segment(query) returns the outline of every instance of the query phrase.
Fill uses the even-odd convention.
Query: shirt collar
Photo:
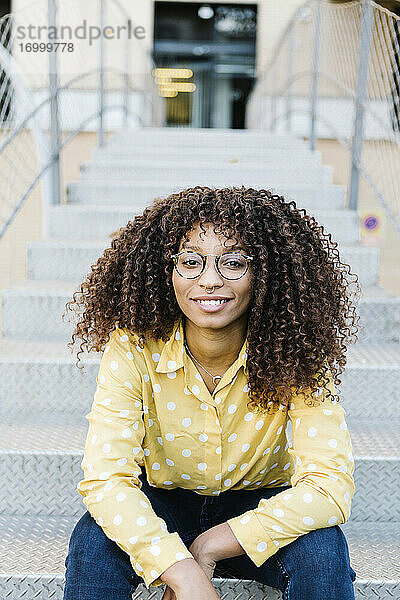
[[[165,344],[163,348],[156,368],[156,372],[166,373],[175,371],[184,366],[183,357],[185,350],[183,340],[184,340],[183,319],[182,315],[176,320],[170,337]]]
[[[176,320],[171,334],[169,338],[162,349],[158,363],[156,368],[156,372],[165,373],[172,372],[184,366],[184,356],[189,358],[184,345],[184,331],[183,314]],[[237,358],[235,362],[228,369],[230,377],[233,378],[240,368],[246,366],[248,343],[248,337],[246,336]]]

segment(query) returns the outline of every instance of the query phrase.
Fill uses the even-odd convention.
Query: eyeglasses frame
[[[207,258],[210,256],[215,258],[215,266],[217,271],[222,278],[228,280],[238,280],[244,276],[247,272],[249,267],[250,261],[254,260],[254,257],[234,250],[226,251],[221,254],[217,255],[210,254],[204,255],[199,252],[192,250],[183,250],[177,254],[171,255],[170,259],[174,261],[174,266],[175,270],[182,278],[189,279],[196,279],[201,276],[204,272],[206,266]],[[220,272],[218,264],[221,257],[227,254],[233,254],[239,254],[247,259],[247,264],[245,272],[239,277],[235,278],[227,278]],[[186,277],[182,275],[178,271],[176,266],[178,257],[184,253],[192,253],[201,256],[203,262],[203,266],[201,272],[197,275],[193,277]]]

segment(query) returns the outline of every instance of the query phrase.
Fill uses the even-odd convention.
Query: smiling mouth
[[[203,305],[216,306],[227,303],[228,302],[232,300],[233,299],[227,299],[225,300],[193,300],[193,301]]]

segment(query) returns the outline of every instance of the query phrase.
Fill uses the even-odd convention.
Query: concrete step
[[[81,181],[96,181],[102,178],[109,179],[113,181],[145,181],[152,180],[159,183],[170,183],[174,184],[178,181],[185,182],[185,187],[193,187],[197,185],[220,186],[243,185],[255,187],[267,186],[284,181],[289,183],[332,184],[333,178],[333,169],[331,165],[305,166],[296,162],[291,165],[289,170],[287,165],[280,163],[262,165],[258,163],[253,165],[244,165],[240,163],[219,163],[213,162],[208,164],[188,161],[183,165],[175,161],[157,161],[152,159],[146,160],[125,161],[117,160],[102,162],[92,161],[81,164]]]
[[[183,161],[210,162],[210,160],[225,162],[253,163],[254,160],[265,163],[274,162],[286,163],[293,161],[313,165],[320,165],[322,160],[322,152],[304,149],[300,151],[298,147],[278,148],[256,145],[243,148],[199,146],[195,144],[191,146],[185,145],[183,148],[179,146],[166,146],[156,144],[152,145],[140,146],[136,144],[106,145],[92,150],[92,161],[103,160],[150,158],[156,160]]]
[[[36,598],[43,600],[62,600],[65,577],[65,559],[67,555],[69,539],[78,518],[61,516],[30,516],[0,515],[0,597],[13,599],[22,598],[29,600]],[[400,550],[400,523],[358,523],[349,521],[341,526],[348,540],[351,564],[357,575],[354,585],[357,600],[393,600],[399,597],[400,585],[400,567],[396,558]],[[216,569],[213,582],[218,594],[227,600],[251,597],[257,600],[279,600],[283,597],[277,590],[253,581],[220,578]],[[161,599],[165,587],[147,589],[142,583],[135,592],[135,599]]]
[[[146,182],[142,178],[138,181],[133,182],[104,180],[103,176],[100,180],[94,182],[88,181],[71,182],[67,184],[67,195],[69,203],[120,205],[126,204],[130,206],[139,205],[148,205],[157,197],[165,197],[174,192],[179,192],[185,189],[185,185],[177,185],[176,182],[168,184],[162,182],[158,184],[150,180]],[[295,200],[297,207],[313,210],[324,209],[337,210],[344,209],[346,205],[346,193],[345,186],[333,185],[316,185],[308,183],[288,184],[284,179],[282,183],[277,182],[273,185],[269,182],[262,185],[274,193],[285,196],[286,201]]]
[[[86,419],[78,423],[71,423],[66,419],[49,422],[33,422],[29,415],[21,415],[19,419],[9,419],[0,424],[0,511],[22,514],[77,515],[81,513],[82,506],[81,497],[75,487],[83,475],[81,464],[88,425]],[[359,427],[348,424],[352,441],[355,464],[355,474],[356,492],[352,502],[351,519],[357,521],[373,520],[378,521],[400,521],[400,508],[397,491],[400,474],[400,419],[386,420],[378,430],[363,420]]]
[[[48,207],[48,227],[50,239],[71,240],[84,240],[105,239],[117,231],[136,215],[142,214],[145,206],[134,206],[130,208],[126,206],[59,205]],[[325,233],[330,232],[334,240],[341,244],[353,245],[359,243],[360,237],[359,214],[355,211],[341,210],[337,211],[329,210],[314,210],[307,213],[315,218],[317,222],[325,228]]]
[[[105,249],[110,246],[109,240],[105,242],[95,241],[91,242],[81,241],[66,241],[51,240],[43,241],[27,242],[27,275],[29,279],[78,280],[86,277],[91,265],[95,264]],[[351,266],[351,270],[358,275],[362,286],[366,287],[378,284],[380,248],[356,246],[348,246],[342,245],[339,249],[341,260]]]
[[[71,301],[73,292],[79,289],[80,282],[46,281],[25,280],[2,292],[2,335],[10,338],[31,341],[70,341],[76,317],[69,311],[63,321],[61,317],[65,310],[66,302]],[[400,339],[400,299],[378,286],[363,289],[363,295],[359,300],[357,312],[360,316],[358,341],[365,344],[398,343]],[[26,319],[28,313],[30,318]]]
[[[0,422],[12,418],[19,419],[22,414],[28,414],[31,422],[42,422],[45,418],[50,422],[81,423],[90,408],[96,388],[96,379],[102,353],[94,352],[80,354],[80,367],[76,367],[76,353],[79,347],[78,341],[73,354],[67,345],[61,342],[14,340],[0,337]],[[400,344],[374,345],[357,345],[349,345],[347,354],[348,362],[341,376],[341,384],[335,387],[348,417],[353,422],[366,418],[372,423],[395,417],[397,413],[398,387],[400,376]],[[60,390],[68,390],[68,402],[60,402]]]

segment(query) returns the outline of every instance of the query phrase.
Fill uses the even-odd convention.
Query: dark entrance
[[[160,87],[160,94],[167,96],[167,125],[175,126],[244,128],[246,102],[254,82],[255,70],[257,5],[208,3],[176,2],[155,1],[154,38],[154,60],[158,68],[170,69],[170,71],[157,70],[157,81]],[[176,82],[194,83],[193,91],[176,91]],[[177,76],[182,72],[173,69],[185,69],[185,78]]]

